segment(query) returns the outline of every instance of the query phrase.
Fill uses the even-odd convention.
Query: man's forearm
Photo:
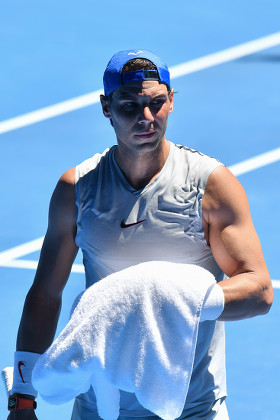
[[[245,319],[259,315],[266,314],[269,310],[271,306],[273,298],[273,291],[270,279],[260,279],[253,273],[242,273],[220,282],[219,284],[224,293],[225,299],[225,304],[224,309],[218,320],[227,321]]]
[[[17,338],[17,350],[38,353],[43,353],[51,344],[54,338],[61,307],[61,297],[56,297],[50,296],[46,293],[39,293],[33,288],[31,288],[26,298]]]

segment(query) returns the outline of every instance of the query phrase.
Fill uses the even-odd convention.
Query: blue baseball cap
[[[149,51],[145,50],[132,49],[118,52],[110,59],[103,76],[104,92],[106,96],[107,96],[119,87],[125,84],[137,81],[150,80],[157,80],[160,82],[165,83],[170,89],[170,74],[167,66],[161,59]],[[149,60],[156,66],[156,70],[139,70],[131,72],[127,72],[122,73],[122,69],[127,62],[136,58],[143,58]]]

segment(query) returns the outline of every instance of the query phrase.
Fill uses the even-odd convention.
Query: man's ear
[[[172,88],[169,94],[170,106],[169,114],[170,112],[171,114],[173,110],[173,106],[174,102],[173,103],[174,97],[174,88]]]
[[[110,107],[110,103],[109,102],[104,95],[100,95],[100,100],[104,116],[111,119]]]

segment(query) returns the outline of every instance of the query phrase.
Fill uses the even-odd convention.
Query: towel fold
[[[192,372],[200,315],[204,300],[208,290],[216,283],[213,275],[201,267],[193,265],[154,261],[140,264],[110,275],[92,286],[83,293],[67,325],[52,345],[39,359],[33,371],[33,385],[47,402],[55,404],[63,403],[88,390],[91,384],[95,392],[99,416],[106,420],[116,420],[119,414],[119,390],[134,392],[141,405],[165,420],[172,420],[180,416],[184,407]]]

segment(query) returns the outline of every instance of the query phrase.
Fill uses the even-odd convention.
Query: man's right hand
[[[7,420],[38,420],[34,410],[32,409],[20,409],[22,410],[17,410],[13,412],[10,412],[9,416],[8,416]]]

